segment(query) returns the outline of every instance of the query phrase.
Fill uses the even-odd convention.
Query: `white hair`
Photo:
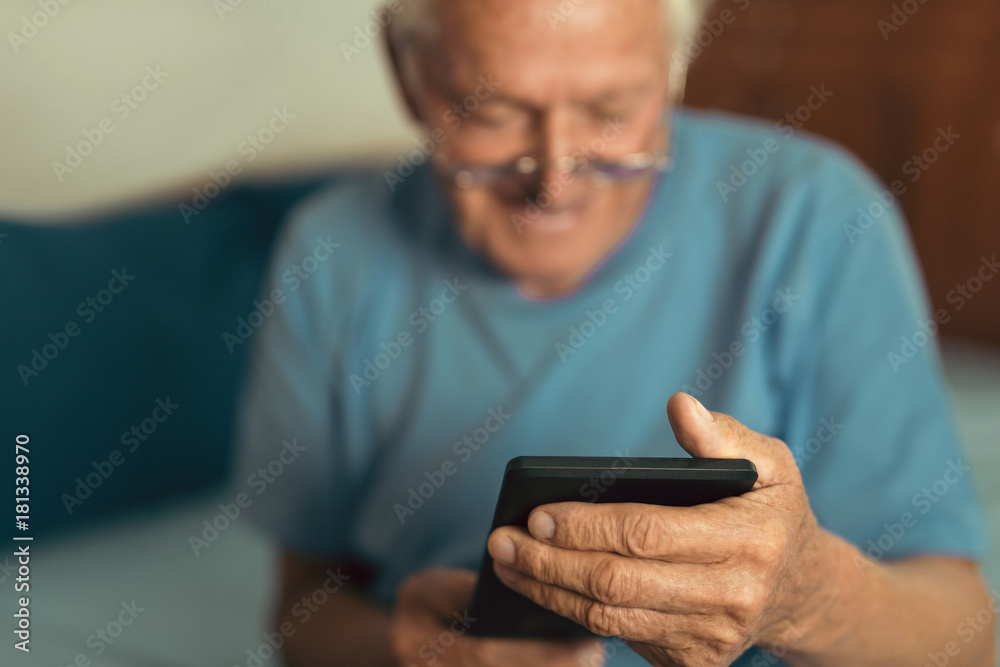
[[[663,9],[666,26],[674,38],[674,49],[671,55],[671,73],[669,89],[672,98],[679,99],[683,94],[687,69],[691,59],[691,45],[701,25],[708,7],[714,0],[660,0]],[[431,3],[437,0],[403,0],[392,20],[393,34],[403,38],[416,34],[433,35],[437,29],[431,8]],[[571,0],[577,4],[586,0]]]

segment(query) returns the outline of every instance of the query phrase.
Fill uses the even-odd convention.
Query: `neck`
[[[533,278],[519,279],[514,281],[520,291],[526,296],[532,299],[542,300],[557,299],[569,295],[580,287],[585,280],[588,271],[571,277],[547,278]]]

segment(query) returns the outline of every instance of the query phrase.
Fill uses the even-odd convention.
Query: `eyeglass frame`
[[[660,125],[666,135],[663,148],[655,152],[640,152],[629,154],[613,160],[591,159],[585,156],[563,156],[553,160],[559,173],[568,174],[594,175],[606,183],[624,183],[647,176],[671,171],[674,165],[670,151],[669,130],[666,116]],[[531,176],[545,171],[550,163],[530,155],[525,155],[508,162],[496,164],[475,164],[452,162],[442,151],[436,150],[430,160],[438,172],[462,190],[495,185],[505,177]]]

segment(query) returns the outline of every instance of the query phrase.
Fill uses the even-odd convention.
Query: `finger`
[[[687,563],[713,563],[722,561],[731,553],[733,540],[743,526],[733,515],[737,505],[729,503],[713,503],[691,507],[666,507],[635,503],[598,503],[566,502],[541,506],[532,511],[528,521],[528,529],[537,540],[566,549],[611,552],[634,558]]]
[[[528,667],[601,667],[604,663],[603,644],[598,640],[587,640],[575,642],[557,642],[536,640],[484,639],[460,637],[455,641],[454,650],[445,655],[446,663],[464,667],[506,667],[513,665]]]
[[[407,617],[405,628],[401,630],[404,647],[397,653],[403,665],[428,664],[462,667],[498,667],[510,665],[523,665],[527,667],[602,667],[605,658],[601,643],[597,640],[585,640],[581,642],[555,642],[538,640],[485,639],[469,636],[467,626],[462,623],[447,623],[422,613]]]
[[[595,600],[579,593],[537,580],[528,576],[518,575],[507,583],[511,588],[547,608],[582,625],[596,634],[607,637],[614,636],[629,641],[652,642],[661,643],[669,641],[686,616],[666,614],[646,609],[615,606]]]
[[[670,398],[667,405],[668,417],[678,443],[695,458],[749,459],[757,466],[758,478],[755,489],[783,484],[801,484],[801,477],[790,450],[782,441],[753,431],[735,419],[722,413],[710,412],[696,399],[688,394],[677,393]]]
[[[395,641],[398,645],[397,655],[419,657],[422,665],[424,661],[445,665],[488,667],[513,664],[531,666],[602,667],[604,658],[601,644],[595,640],[579,642],[557,642],[474,638],[467,633],[478,619],[469,615],[466,608],[476,579],[475,573],[466,570],[431,568],[410,577],[401,587],[396,612],[397,620]],[[409,659],[403,659],[403,664],[410,664]]]
[[[537,541],[521,529],[505,529],[490,545],[509,539],[514,546],[514,559],[509,561],[503,547],[494,550],[503,558],[494,557],[494,570],[507,585],[519,576],[524,576],[571,591],[612,606],[640,608],[669,613],[706,613],[715,607],[727,577],[706,565],[678,564],[632,558],[606,552],[565,550]]]
[[[430,568],[405,581],[397,597],[401,604],[432,615],[436,618],[447,618],[456,610],[465,609],[471,598],[477,577],[476,573],[468,570],[443,568]]]

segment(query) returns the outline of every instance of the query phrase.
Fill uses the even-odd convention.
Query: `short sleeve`
[[[930,313],[911,246],[897,203],[859,167],[845,159],[827,182],[833,195],[810,217],[808,238],[795,261],[792,280],[805,287],[802,300],[809,315],[784,348],[786,440],[799,462],[810,501],[821,525],[852,542],[872,558],[881,560],[921,554],[981,558],[986,550],[984,525],[971,483],[971,468],[961,449],[948,402],[937,347],[939,325],[952,315],[944,309]]]
[[[248,493],[250,505],[244,510],[251,520],[284,546],[299,551],[335,556],[344,549],[352,493],[351,478],[342,448],[338,446],[338,390],[333,381],[338,340],[343,336],[345,314],[337,308],[346,304],[338,275],[343,274],[345,244],[325,218],[323,202],[314,202],[295,212],[286,224],[274,252],[267,277],[256,302],[249,305],[244,321],[253,353],[239,411],[237,468],[232,494]]]

